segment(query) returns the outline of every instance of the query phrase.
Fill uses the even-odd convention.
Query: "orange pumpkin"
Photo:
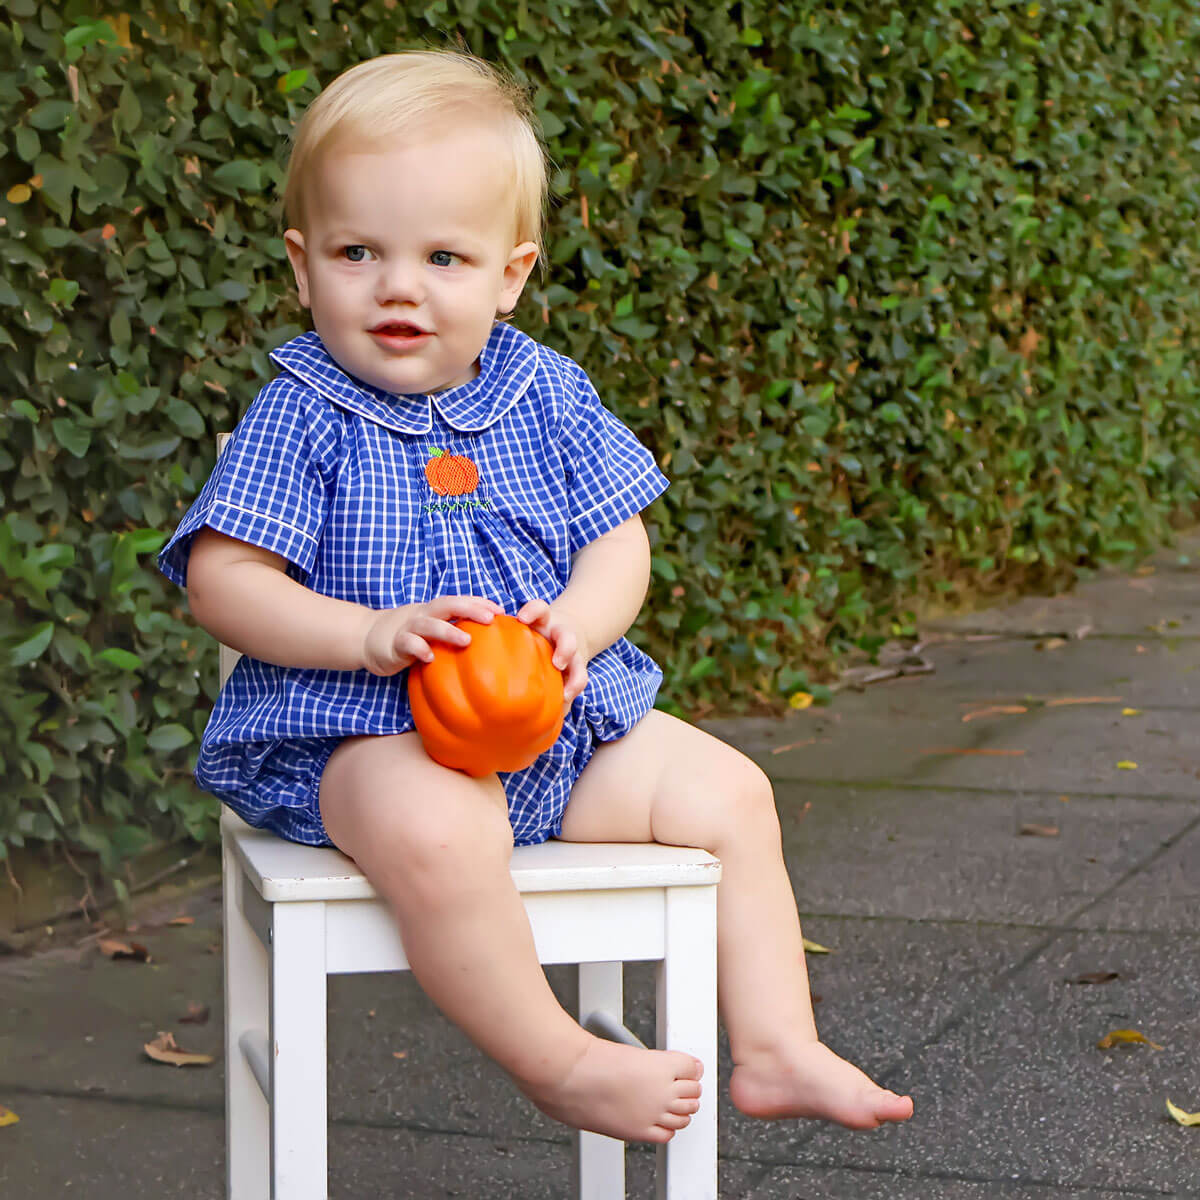
[[[435,644],[433,661],[414,664],[409,673],[408,690],[415,726],[431,759],[477,778],[498,771],[515,771],[527,766],[556,741],[563,722],[564,676],[553,664],[551,642],[514,617],[498,615],[488,625],[464,619],[456,623],[472,637],[467,647]]]

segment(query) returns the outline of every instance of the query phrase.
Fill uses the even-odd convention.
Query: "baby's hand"
[[[472,596],[445,596],[424,604],[408,605],[374,614],[365,631],[363,647],[364,666],[371,674],[382,676],[396,675],[416,661],[429,662],[434,656],[429,642],[440,642],[455,646],[464,646],[470,642],[470,635],[450,622],[454,619],[467,619],[486,624],[503,611],[499,605],[488,599]]]
[[[553,647],[552,661],[555,667],[564,672],[564,700],[567,707],[583,692],[587,682],[587,668],[588,655],[582,639],[564,616],[554,611],[549,604],[541,600],[530,600],[518,611],[517,618],[547,638]]]

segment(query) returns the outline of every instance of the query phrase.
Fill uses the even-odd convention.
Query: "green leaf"
[[[36,626],[31,636],[16,645],[10,652],[9,659],[10,665],[15,667],[22,666],[37,659],[46,649],[49,645],[54,632],[54,622],[44,622]]]
[[[117,647],[110,647],[96,655],[97,660],[108,663],[124,671],[137,671],[143,667],[143,661],[138,655]]]
[[[91,431],[70,418],[63,417],[54,419],[51,424],[57,441],[76,458],[84,458],[91,444]]]
[[[211,184],[227,194],[236,195],[243,191],[259,191],[262,187],[261,168],[257,163],[243,159],[236,159],[223,164],[211,173],[208,178]]]
[[[278,80],[277,90],[284,94],[288,94],[303,86],[309,78],[309,71],[303,68],[290,70]]]
[[[28,116],[29,124],[35,128],[45,130],[56,129],[65,124],[75,111],[75,105],[70,100],[46,99],[35,106]]]
[[[80,289],[78,282],[70,279],[56,278],[51,281],[47,291],[52,302],[59,305],[69,306],[74,300],[78,294]]]
[[[154,750],[165,753],[179,749],[189,744],[194,740],[191,732],[180,724],[173,723],[156,727],[150,733],[147,738],[147,744]]]

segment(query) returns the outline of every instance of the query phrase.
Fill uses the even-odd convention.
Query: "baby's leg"
[[[507,1072],[538,1107],[566,1124],[627,1140],[665,1142],[697,1112],[701,1064],[689,1055],[638,1049],[603,1041],[583,1031],[558,1003],[539,964],[526,914],[510,875],[512,836],[502,789],[494,776],[479,781],[431,762],[415,734],[346,740],[332,755],[321,781],[321,813],[332,841],[353,858],[395,914],[414,975],[439,1009]]]
[[[870,1128],[911,1117],[912,1100],[884,1090],[817,1040],[798,916],[782,852],[778,821],[769,781],[751,761],[724,743],[663,713],[654,710],[622,740],[599,747],[573,790],[562,828],[565,841],[649,840],[704,848],[721,858],[723,871],[718,890],[718,997],[735,1064],[730,1084],[731,1099],[743,1112],[756,1117],[820,1117],[854,1128]]]

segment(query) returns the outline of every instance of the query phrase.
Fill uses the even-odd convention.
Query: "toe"
[[[911,1097],[898,1095],[890,1091],[881,1091],[877,1099],[875,1110],[877,1117],[881,1120],[895,1121],[900,1120],[907,1120],[913,1113],[913,1102]]]

